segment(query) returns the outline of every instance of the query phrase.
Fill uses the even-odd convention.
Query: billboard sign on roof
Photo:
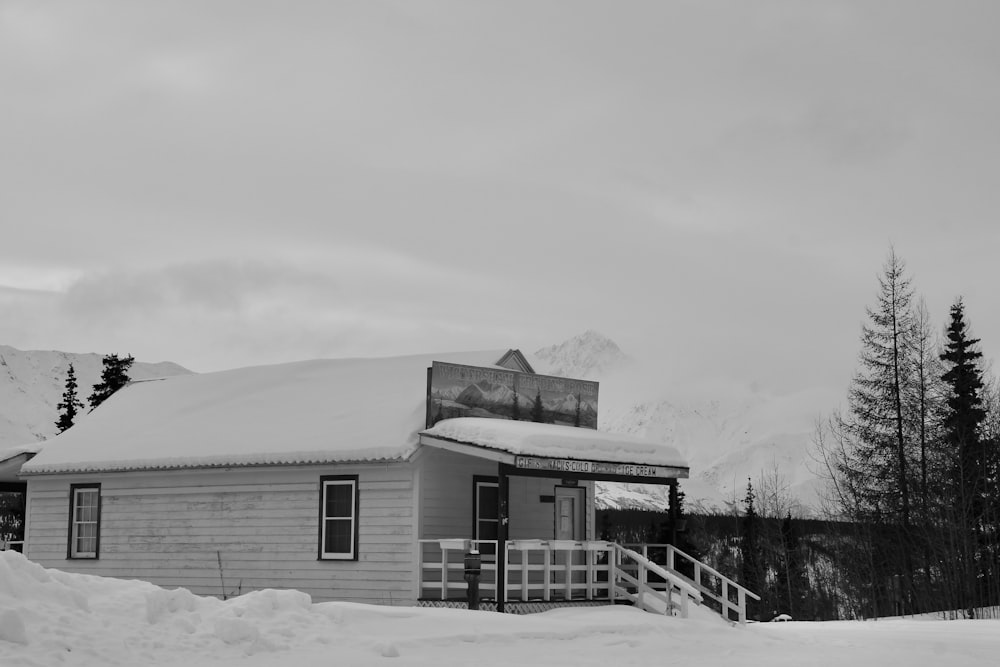
[[[540,422],[597,429],[598,382],[518,372],[496,367],[478,367],[434,361],[430,370],[427,405],[427,428],[443,419],[459,417],[478,417]]]

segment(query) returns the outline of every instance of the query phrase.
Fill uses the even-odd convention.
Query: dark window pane
[[[498,517],[498,490],[496,486],[479,485],[478,519],[491,519],[496,520]]]
[[[324,548],[324,552],[329,553],[350,553],[353,540],[352,529],[352,522],[348,520],[327,520],[325,523],[326,527]]]
[[[326,487],[325,517],[352,517],[353,494],[353,484],[329,484]]]

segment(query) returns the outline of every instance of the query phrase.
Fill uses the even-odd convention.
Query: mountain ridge
[[[0,418],[0,450],[30,444],[53,437],[59,432],[55,424],[58,418],[57,404],[62,400],[69,364],[73,364],[78,383],[79,398],[85,403],[93,385],[100,382],[103,354],[36,350],[22,350],[6,345],[0,345],[0,404],[3,408]],[[191,373],[188,369],[172,362],[149,362],[135,361],[128,372],[132,380],[141,380]],[[86,409],[77,418],[86,419]]]

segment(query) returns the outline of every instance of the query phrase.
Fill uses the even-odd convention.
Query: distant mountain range
[[[809,450],[818,416],[839,404],[840,398],[829,391],[815,390],[776,396],[753,386],[725,386],[706,396],[684,395],[684,388],[665,386],[659,370],[627,355],[613,341],[592,330],[528,356],[538,373],[597,380],[601,382],[598,425],[600,430],[633,434],[676,447],[691,465],[691,479],[681,481],[689,509],[726,511],[743,498],[749,477],[757,487],[760,476],[776,480],[786,494],[805,511],[816,504],[820,482],[812,471]],[[667,488],[647,485],[598,484],[597,501],[603,507],[658,509],[666,506]]]
[[[103,355],[95,353],[71,353],[55,351],[24,351],[0,344],[0,449],[28,444],[55,436],[58,431],[55,425],[58,415],[57,404],[62,400],[69,364],[73,364],[78,384],[78,395],[85,404],[94,384],[100,382]],[[135,380],[186,374],[190,371],[172,362],[151,363],[135,361],[130,370],[130,377]],[[77,419],[86,419],[85,411]]]
[[[715,509],[723,511],[744,497],[748,476],[756,483],[762,472],[787,484],[786,492],[806,507],[815,503],[818,481],[810,471],[809,448],[818,414],[838,404],[840,398],[817,391],[777,396],[752,388],[724,387],[708,398],[683,395],[681,388],[660,386],[650,381],[659,371],[624,353],[612,340],[592,330],[527,356],[537,373],[601,381],[598,422],[600,430],[638,435],[676,447],[691,465],[691,479],[681,481],[689,509]],[[76,372],[83,401],[100,378],[102,355],[43,351],[23,351],[0,344],[0,450],[49,438],[56,434],[55,422],[69,364],[73,362]],[[602,507],[666,508],[666,487],[599,483],[596,498]],[[190,373],[187,369],[171,362],[151,363],[135,361],[130,373],[135,380]],[[510,390],[497,386],[467,387],[462,401],[486,406],[502,398],[498,393]],[[567,396],[561,401],[574,407],[575,396]]]

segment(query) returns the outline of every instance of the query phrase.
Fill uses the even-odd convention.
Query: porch
[[[630,604],[654,613],[686,617],[693,605],[706,605],[728,621],[745,623],[747,597],[760,597],[670,544],[622,545],[609,541],[517,540],[424,539],[419,541],[419,604],[423,606],[444,606],[465,607],[467,598],[467,584],[464,578],[464,557],[472,548],[482,553],[482,573],[479,586],[482,609],[514,613],[526,613],[559,607],[604,604]]]

